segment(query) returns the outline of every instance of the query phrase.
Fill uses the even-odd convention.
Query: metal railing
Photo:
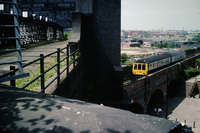
[[[66,79],[69,75],[70,71],[70,66],[72,65],[74,70],[77,62],[78,65],[78,61],[80,56],[79,47],[79,43],[69,42],[69,44],[65,47],[61,49],[59,48],[58,47],[57,51],[51,53],[46,55],[40,54],[40,58],[34,60],[22,66],[24,70],[24,68],[29,66],[39,61],[40,70],[40,74],[26,84],[22,87],[20,87],[24,89],[27,87],[40,78],[41,78],[41,83],[40,81],[41,88],[40,92],[45,93],[45,89],[51,85],[56,79],[57,81],[57,89],[59,86],[61,81],[60,80],[60,75],[66,71]],[[45,64],[44,59],[49,57],[53,55],[54,54],[56,54],[57,60],[56,59],[56,64],[52,65],[51,67],[46,70],[45,71],[44,66]],[[45,74],[56,67],[57,69],[57,73],[55,77],[50,79],[48,79],[52,81],[48,81],[48,84],[45,85]],[[14,66],[10,66],[11,72],[7,73],[7,75],[15,75],[15,72],[19,70],[18,67],[16,70]],[[60,56],[61,51],[63,51],[66,50],[66,56],[62,59],[61,60]],[[66,61],[66,63],[65,68],[61,70],[60,64],[65,61]],[[10,83],[10,85],[15,87],[15,80],[11,80]],[[70,59],[70,58],[72,58],[71,62]]]
[[[13,61],[0,63],[0,65],[11,64],[17,63],[18,65],[19,73],[20,74],[7,77],[0,77],[0,82],[7,81],[14,79],[16,79],[29,76],[29,74],[28,73],[24,73],[22,67],[22,62],[25,60],[22,60],[21,49],[22,51],[20,39],[19,22],[18,15],[17,0],[3,0],[5,1],[0,1],[0,3],[3,7],[0,12],[0,19],[2,19],[5,20],[1,22],[0,27],[0,32],[1,30],[0,37],[0,43],[1,45],[5,45],[12,44],[12,43],[16,45],[16,49],[14,49],[0,50],[0,52],[11,52],[16,51],[17,53],[17,60]],[[13,19],[13,23],[12,21]],[[3,18],[4,16],[4,19]]]

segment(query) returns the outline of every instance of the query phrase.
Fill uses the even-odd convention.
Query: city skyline
[[[176,0],[178,1],[170,0],[166,1],[162,0],[122,0],[121,3],[121,29],[128,30],[181,30],[200,30],[200,7],[199,9],[200,1],[198,0]]]

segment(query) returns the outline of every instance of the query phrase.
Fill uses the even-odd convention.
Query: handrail
[[[15,40],[16,49],[2,50],[0,52],[9,52],[16,51],[17,55],[17,59],[15,61],[11,61],[5,62],[0,63],[0,65],[13,64],[17,63],[18,64],[18,68],[19,74],[17,75],[19,76],[10,74],[10,76],[6,75],[8,74],[2,73],[4,74],[0,76],[0,82],[10,81],[17,78],[21,78],[26,77],[30,74],[26,73],[24,73],[22,67],[22,62],[26,60],[22,60],[21,49],[22,51],[20,37],[20,32],[19,27],[20,27],[19,23],[18,14],[18,5],[17,0],[11,0],[9,1],[0,1],[0,4],[4,5],[3,11],[1,13],[0,11],[0,15],[4,15],[8,16],[13,23],[11,24],[6,21],[0,24],[0,27],[3,28],[2,32],[3,36],[0,37],[0,43],[4,42],[3,43],[4,45],[8,43],[8,41],[12,40],[14,42]],[[12,33],[16,33],[12,35],[4,31],[8,30]],[[10,73],[12,73],[11,71]],[[7,29],[8,28],[10,29]]]
[[[41,78],[41,92],[44,93],[45,93],[46,88],[48,88],[56,79],[57,81],[57,87],[59,87],[60,81],[60,76],[63,72],[67,70],[66,78],[69,74],[69,70],[68,70],[71,65],[78,61],[79,57],[78,55],[76,58],[76,54],[80,53],[79,52],[79,43],[77,42],[78,43],[73,43],[69,45],[69,44],[65,47],[61,49],[57,49],[57,51],[51,53],[44,56],[45,55],[41,54],[40,57],[28,63],[23,65],[22,67],[24,68],[29,66],[36,62],[40,61],[40,67],[41,71],[40,74],[27,83],[22,87],[24,89],[30,85],[38,79]],[[49,68],[48,69],[44,71],[44,59],[51,56],[51,55],[56,54],[57,52],[57,62]],[[51,79],[47,85],[45,85],[45,82],[44,75],[51,70],[55,68],[56,66],[57,68],[57,76],[54,77],[56,78]],[[60,52],[66,49],[66,57],[64,57],[61,61],[60,58]],[[65,61],[66,59],[66,64],[64,69],[60,72],[60,64]],[[12,71],[5,74],[10,75],[16,72],[20,69],[17,68],[16,69],[12,69]],[[77,49],[75,50],[71,53],[69,52],[71,47],[74,47],[72,46],[77,46]],[[69,59],[72,55],[73,56],[73,60],[70,62],[69,63]],[[15,86],[15,80],[12,80],[12,85]],[[75,66],[74,65],[73,70]]]

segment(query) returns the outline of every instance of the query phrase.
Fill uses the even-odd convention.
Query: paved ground
[[[121,54],[124,53],[128,55],[128,56],[133,55],[140,55],[153,54],[155,53],[155,51],[151,49],[143,49],[139,48],[135,47],[137,48],[127,49],[123,49],[121,50]]]
[[[182,123],[184,123],[186,119],[186,125],[193,127],[194,122],[195,120],[195,128],[193,128],[194,133],[200,133],[200,115],[199,117],[200,109],[200,99],[196,98],[187,98],[176,97],[169,99],[169,111],[171,111],[171,112],[168,117],[170,121],[171,120],[176,120]]]
[[[193,128],[194,133],[200,133],[200,115],[199,117],[200,109],[200,102],[199,95],[196,95],[195,98],[191,98],[175,97],[169,99],[169,119],[172,120],[176,120],[176,118],[179,122],[184,123],[186,120],[186,125],[193,127],[195,121],[195,128]],[[186,84],[188,83],[192,83],[188,86],[186,85],[186,89],[190,89],[193,84],[195,80],[196,77],[198,82],[200,79],[200,75],[199,75],[186,81]]]

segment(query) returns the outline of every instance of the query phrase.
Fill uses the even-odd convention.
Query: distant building
[[[122,42],[121,43],[121,49],[125,49],[130,48],[130,43]]]
[[[200,44],[189,44],[187,45],[181,45],[181,50],[192,49],[199,48],[200,46]]]
[[[189,41],[176,41],[173,43],[181,45],[194,44],[196,42],[192,41],[188,42]]]
[[[181,45],[181,49],[182,51],[186,50],[187,45],[186,47],[186,45]]]
[[[144,42],[144,47],[151,47],[151,43],[149,42]]]
[[[121,49],[126,49],[136,47],[141,47],[141,44],[138,42],[121,42]]]
[[[128,32],[124,31],[121,31],[121,37],[124,38],[128,38]]]
[[[132,42],[130,45],[130,47],[140,47],[141,45],[141,43],[139,42]]]

